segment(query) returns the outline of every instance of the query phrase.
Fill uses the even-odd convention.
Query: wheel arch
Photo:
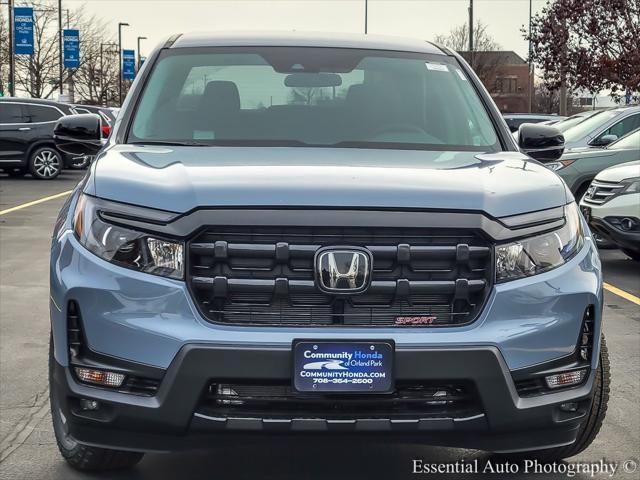
[[[49,147],[56,151],[61,157],[61,159],[64,163],[65,159],[64,154],[57,148],[53,140],[54,139],[44,139],[38,140],[33,142],[28,148],[26,158],[27,162],[29,161],[33,152],[40,148],[45,147]]]

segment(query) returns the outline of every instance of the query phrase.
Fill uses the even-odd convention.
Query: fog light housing
[[[564,412],[577,412],[579,406],[577,402],[567,402],[569,403],[564,403],[559,406],[560,410]]]
[[[95,411],[99,409],[100,405],[98,401],[85,399],[84,398],[80,400],[80,408],[84,411]]]
[[[98,370],[81,367],[75,367],[75,371],[78,378],[82,382],[110,387],[120,387],[123,383],[125,378],[124,374],[114,372]]]
[[[563,387],[574,386],[580,384],[586,376],[587,369],[578,370],[551,375],[545,377],[545,381],[549,389],[554,389]]]

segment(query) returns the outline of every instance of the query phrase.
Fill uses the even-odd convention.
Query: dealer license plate
[[[393,341],[314,341],[298,340],[293,342],[293,362],[294,387],[297,391],[306,392],[355,393],[387,393],[393,390],[394,381],[393,377],[394,345]]]

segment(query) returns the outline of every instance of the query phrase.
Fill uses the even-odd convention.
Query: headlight
[[[544,164],[545,167],[553,171],[558,171],[570,165],[576,161],[574,160],[562,160],[560,161],[552,162]]]
[[[101,218],[92,197],[82,194],[79,199],[74,214],[74,231],[81,244],[93,253],[105,260],[120,266],[156,275],[177,279],[183,279],[184,252],[183,243],[160,238],[104,222]]]
[[[622,190],[621,194],[627,194],[640,193],[640,178],[632,178],[624,180],[623,180],[622,184],[626,184],[626,187]]]
[[[576,254],[584,244],[584,238],[578,210],[575,202],[565,206],[565,225],[559,229],[548,233],[502,245],[496,246],[496,282],[501,282],[529,276],[544,272],[562,265]]]

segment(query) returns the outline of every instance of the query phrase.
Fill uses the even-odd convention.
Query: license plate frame
[[[395,343],[391,340],[313,340],[299,339],[292,342],[292,386],[295,391],[303,393],[336,394],[387,394],[394,391],[395,383]]]

